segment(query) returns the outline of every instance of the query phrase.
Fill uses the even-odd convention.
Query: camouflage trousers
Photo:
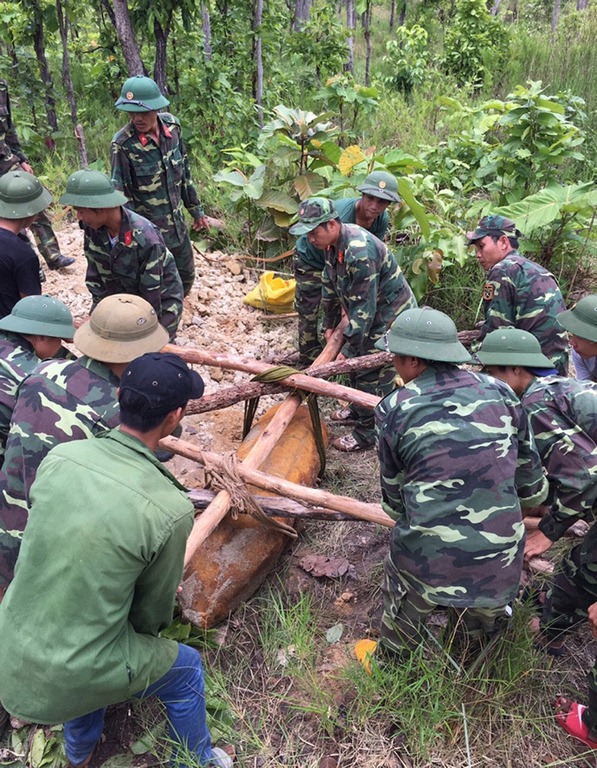
[[[183,292],[185,297],[189,294],[193,286],[195,277],[195,271],[194,254],[190,237],[188,231],[182,241],[177,239],[175,231],[172,238],[164,236],[168,248],[173,254],[183,287]]]
[[[368,393],[384,397],[390,393],[395,387],[396,372],[391,364],[378,369],[358,372],[349,376],[349,383],[352,388]],[[360,446],[367,447],[375,444],[374,410],[351,404],[349,408],[351,417],[356,422],[351,433]]]
[[[541,620],[542,630],[548,640],[557,640],[586,621],[588,608],[597,601],[597,553],[591,545],[593,538],[597,536],[596,523],[585,538],[584,542],[574,547],[563,559],[560,570],[555,577],[546,599]],[[597,659],[587,677],[589,696],[589,707],[583,714],[583,720],[597,739]]]
[[[295,295],[295,308],[298,313],[298,344],[301,362],[306,365],[311,364],[323,349],[318,329],[321,299],[321,271],[313,269],[296,258],[294,273],[296,282]]]
[[[381,621],[380,642],[380,650],[394,656],[400,656],[407,652],[412,651],[429,640],[429,633],[426,629],[427,617],[440,606],[429,602],[424,597],[412,589],[392,560],[391,554],[387,554],[384,563],[384,576],[382,584],[383,604],[384,608]],[[488,638],[502,628],[508,617],[507,605],[493,608],[450,608],[448,635],[458,635],[473,640]]]
[[[46,213],[42,212],[38,216],[35,222],[30,225],[30,229],[35,239],[39,252],[46,262],[50,268],[52,263],[57,260],[60,255],[60,248],[51,223]]]

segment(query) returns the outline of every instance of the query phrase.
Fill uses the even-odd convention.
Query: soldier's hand
[[[597,601],[589,606],[588,611],[588,620],[591,632],[593,636],[597,638]]]
[[[26,162],[21,162],[21,169],[28,173],[33,174],[33,170],[30,164]]]
[[[334,329],[332,328],[327,328],[329,329],[325,329],[324,335],[326,342],[327,343],[330,339],[333,333],[334,333]]]
[[[528,560],[533,557],[541,556],[544,553],[550,548],[553,542],[538,529],[537,529],[527,533],[524,555],[525,559]]]
[[[203,216],[193,220],[192,227],[194,231],[198,231],[201,229],[209,229],[208,217]]]

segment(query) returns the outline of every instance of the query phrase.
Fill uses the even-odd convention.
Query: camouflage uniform
[[[520,505],[533,506],[542,501],[546,491],[541,464],[524,410],[510,389],[500,381],[447,364],[433,363],[406,385],[387,396],[376,408],[383,509],[396,521],[385,566],[384,603],[381,636],[382,649],[398,653],[421,642],[426,617],[437,605],[466,610],[462,619],[469,629],[492,631],[498,617],[505,616],[507,603],[516,596],[522,564],[524,533]]]
[[[16,400],[18,387],[22,380],[39,365],[40,361],[30,344],[21,335],[5,331],[0,331],[0,468],[4,459],[4,451],[10,423]]]
[[[115,187],[130,199],[130,208],[149,219],[160,231],[168,248],[174,256],[186,296],[192,287],[195,273],[193,251],[182,207],[186,207],[193,219],[201,218],[204,214],[195,188],[192,182],[188,158],[178,119],[169,113],[159,113],[160,144],[147,134],[138,134],[130,122],[113,137],[111,151],[111,172]]]
[[[120,381],[105,364],[85,356],[73,361],[47,361],[42,364],[21,383],[6,446],[5,458],[0,477],[0,588],[10,582],[28,513],[29,493],[39,465],[50,449],[59,443],[90,437],[101,431],[117,426],[119,422],[119,411],[116,391]]]
[[[520,398],[530,420],[550,485],[547,514],[540,521],[539,530],[552,541],[557,541],[578,518],[594,523],[582,543],[576,546],[564,557],[545,604],[542,622],[547,637],[554,640],[586,618],[588,606],[597,601],[597,526],[594,522],[597,511],[597,384],[558,377],[534,378]],[[597,662],[589,675],[590,727],[597,732]]]
[[[0,79],[0,176],[12,171],[21,169],[21,163],[28,163],[28,158],[21,146],[12,120],[7,82]],[[38,216],[36,220],[30,227],[36,240],[40,253],[49,266],[60,257],[60,249],[49,219],[46,213],[42,212]]]
[[[340,308],[346,313],[349,323],[344,333],[345,343],[341,351],[348,358],[375,352],[375,343],[385,332],[400,312],[407,308],[416,307],[416,301],[412,292],[393,256],[379,239],[366,230],[356,225],[342,224],[339,237],[335,245],[328,248],[325,254],[325,264],[322,274],[322,304],[324,316],[323,329],[334,328],[340,320]],[[392,389],[395,372],[390,365],[377,370],[360,372],[351,376],[351,385],[363,391],[385,395]],[[357,423],[352,433],[359,446],[373,445],[374,440],[374,419],[371,410],[351,405],[351,414]]]
[[[557,315],[566,309],[561,292],[553,275],[540,265],[522,256],[516,251],[512,251],[488,271],[483,290],[483,299],[485,320],[481,328],[481,335],[476,345],[490,332],[504,326],[510,326],[529,331],[539,340],[543,353],[549,357],[561,375],[567,375],[568,353],[567,334],[556,321]]]
[[[139,295],[150,303],[163,326],[168,330],[172,342],[181,318],[183,305],[183,287],[172,255],[166,247],[159,231],[145,218],[122,207],[122,224],[117,243],[112,245],[106,226],[96,230],[87,226],[83,227],[85,235],[84,248],[88,264],[85,281],[93,299],[92,309],[106,296],[118,293],[126,293]]]
[[[321,274],[324,267],[325,253],[310,243],[304,234],[297,241],[295,247],[294,275],[296,280],[295,307],[299,315],[298,324],[298,338],[299,352],[304,363],[311,363],[322,350],[318,332],[318,319],[321,300]],[[356,205],[361,198],[347,198],[335,201],[338,216],[343,223],[356,223],[357,212]],[[375,219],[369,231],[383,242],[388,227],[389,219],[388,212],[385,211]]]

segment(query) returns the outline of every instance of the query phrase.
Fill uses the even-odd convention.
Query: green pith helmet
[[[114,294],[100,301],[88,321],[77,329],[74,336],[74,343],[83,354],[100,361],[110,363],[127,363],[147,352],[157,352],[168,342],[168,333],[159,323],[155,311],[148,302],[139,296],[128,294]]]
[[[6,173],[0,180],[0,217],[11,220],[28,218],[42,212],[52,201],[52,196],[34,175],[21,170]]]
[[[518,238],[522,237],[522,233],[517,229],[515,223],[510,219],[503,216],[494,214],[483,217],[479,222],[475,230],[466,233],[468,245],[472,245],[476,241],[488,236],[498,237],[502,235],[509,237]]]
[[[400,202],[401,198],[398,192],[397,179],[391,174],[384,171],[374,171],[367,176],[362,185],[358,187],[359,191],[368,195],[392,202]]]
[[[122,111],[131,112],[142,112],[158,110],[168,106],[170,102],[161,93],[155,81],[148,77],[137,75],[126,80],[122,87],[120,96],[115,103],[116,108]]]
[[[338,214],[334,202],[328,198],[314,197],[306,200],[300,204],[298,213],[299,219],[297,223],[290,227],[289,232],[294,235],[302,235],[311,231],[321,224],[325,223],[330,220],[338,218]]]
[[[540,344],[534,335],[527,331],[520,329],[507,327],[495,330],[486,336],[475,356],[482,365],[517,366],[528,368],[554,368],[553,363],[542,353]]]
[[[570,310],[565,311],[557,315],[557,321],[561,326],[574,335],[593,342],[597,342],[597,295],[593,294],[580,299],[576,305]]]
[[[43,335],[63,339],[72,339],[75,333],[72,316],[67,306],[59,300],[53,297],[38,295],[31,295],[23,298],[14,305],[10,314],[0,319],[0,330],[5,330],[21,334],[32,335]]]
[[[117,191],[109,177],[99,171],[87,169],[83,169],[72,174],[68,179],[65,192],[59,199],[60,204],[83,208],[107,208],[120,206],[125,204],[129,201],[121,192]]]
[[[439,311],[425,307],[405,310],[396,319],[387,333],[375,343],[375,347],[384,351],[389,351],[397,355],[411,356],[432,361],[454,363],[471,362],[471,356],[458,339],[456,326],[450,317]]]

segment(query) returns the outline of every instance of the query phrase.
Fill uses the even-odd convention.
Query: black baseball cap
[[[120,383],[120,393],[128,391],[139,395],[146,403],[145,411],[154,416],[164,415],[177,408],[184,406],[189,400],[201,398],[204,391],[204,384],[200,375],[194,371],[177,355],[169,353],[146,353],[130,362],[122,375]]]

